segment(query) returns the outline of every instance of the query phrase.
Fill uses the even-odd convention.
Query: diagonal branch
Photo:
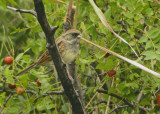
[[[66,70],[64,67],[64,64],[63,64],[57,49],[54,38],[54,34],[56,30],[59,27],[55,27],[51,28],[46,17],[45,12],[44,6],[42,0],[34,0],[34,3],[35,9],[37,13],[37,18],[45,34],[47,42],[47,47],[54,63],[55,67],[57,71],[57,73],[60,79],[66,95],[70,101],[72,106],[72,109],[75,114],[84,114],[85,112],[80,101],[79,97],[78,97],[76,92],[75,89],[74,89],[70,79],[68,78]]]
[[[101,90],[99,89],[97,90],[99,93],[103,93],[111,95],[111,96],[121,100],[127,105],[130,107],[135,108],[138,106],[131,103],[126,99],[113,93],[108,93],[108,91],[106,90]],[[149,110],[145,108],[139,106],[139,109],[145,112],[148,112]]]
[[[109,94],[107,90],[96,90],[100,93],[103,93],[108,94],[121,100],[126,104],[130,106],[131,107],[136,107],[134,105],[129,102],[129,101],[124,98],[113,93],[111,93]]]
[[[1,114],[3,110],[6,106],[7,103],[12,96],[12,94],[10,94],[7,99],[6,99],[2,108],[0,111],[0,114]]]

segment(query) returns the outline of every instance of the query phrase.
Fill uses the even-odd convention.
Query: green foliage
[[[4,89],[15,92],[15,89],[12,90],[7,87],[8,82],[12,84],[16,81],[16,85],[24,88],[26,92],[22,95],[13,94],[7,103],[2,113],[8,113],[13,114],[21,112],[24,113],[44,113],[42,112],[57,114],[65,114],[69,112],[70,105],[68,99],[64,96],[55,95],[43,96],[45,93],[52,91],[61,91],[62,89],[61,85],[55,74],[44,74],[51,68],[42,66],[33,69],[19,77],[15,77],[16,74],[29,66],[38,59],[41,54],[46,50],[46,45],[45,36],[36,18],[29,14],[15,12],[7,9],[7,5],[21,9],[34,9],[33,0],[0,0],[0,12],[1,16],[0,21],[0,79],[0,90],[3,90],[4,79],[4,75],[6,79],[6,85]],[[126,57],[136,61],[155,71],[160,72],[160,46],[159,42],[160,36],[160,6],[153,0],[100,0],[96,2],[97,6],[101,9],[111,27],[122,37],[129,42],[139,55],[141,57],[137,58],[128,46],[118,39],[104,26],[87,0],[77,1],[74,2],[77,7],[78,11],[77,19],[79,23],[76,28],[81,31],[83,35],[83,37],[99,45],[107,48]],[[111,104],[109,108],[110,113],[115,107],[127,105],[121,100],[111,94],[113,93],[127,100],[138,107],[135,108],[129,107],[129,106],[118,110],[120,113],[127,114],[140,112],[139,107],[140,106],[144,108],[148,107],[150,109],[150,113],[160,112],[159,107],[156,103],[156,99],[157,91],[159,91],[159,86],[160,80],[145,72],[111,55],[107,58],[104,58],[105,53],[94,47],[81,41],[81,52],[76,60],[77,68],[76,66],[78,78],[80,78],[82,87],[88,87],[85,93],[85,104],[89,106],[85,110],[89,112],[94,108],[96,108],[98,113],[105,112],[107,106],[102,103],[97,105],[95,105],[101,101],[109,102],[109,96],[111,95]],[[59,25],[60,26],[55,35],[56,38],[62,34],[63,30],[63,24],[67,9],[67,5],[62,4],[58,4],[49,0],[43,0],[47,17],[50,24],[53,26]],[[2,108],[10,93],[4,92],[0,92],[0,109]],[[12,56],[15,59],[11,65],[6,65],[4,62],[4,57],[8,55]],[[102,89],[103,83],[108,87],[107,94],[97,94],[97,89]],[[116,70],[117,74],[113,77],[108,77],[107,72],[111,69]],[[37,86],[36,79],[39,78],[42,86]],[[142,92],[141,100],[137,101],[141,90]],[[27,89],[35,92],[38,94],[31,93],[27,93]],[[63,0],[66,4],[70,0]],[[98,76],[103,76],[103,78],[99,80]]]

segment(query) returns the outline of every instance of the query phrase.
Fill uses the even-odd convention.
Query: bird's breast
[[[73,42],[75,43],[71,42],[73,43],[67,43],[66,47],[65,45],[65,50],[62,54],[61,56],[63,61],[64,61],[65,64],[71,63],[76,57],[79,53],[79,43]]]

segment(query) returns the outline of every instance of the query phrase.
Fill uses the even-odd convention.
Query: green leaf
[[[20,53],[15,59],[17,62],[21,59],[24,54],[25,53]]]
[[[17,114],[19,110],[19,106],[16,106],[15,104],[15,106],[7,108],[7,110],[9,113],[10,114]]]
[[[49,110],[56,107],[56,104],[52,104],[52,102],[49,97],[44,97],[46,98],[41,99],[40,98],[36,104],[37,110],[41,111],[46,109]]]
[[[89,16],[91,21],[94,23],[98,22],[100,20],[98,19],[96,14],[92,12],[90,12]]]
[[[62,111],[65,113],[67,113],[69,110],[69,103],[65,103],[62,107]]]
[[[6,0],[12,4],[16,5],[17,7],[17,3],[13,0]]]
[[[112,93],[116,93],[116,91],[114,87],[111,87],[108,92],[109,94]]]
[[[17,62],[21,59],[23,55],[31,49],[32,48],[30,48],[26,49],[27,50],[23,53],[20,53],[15,59]]]
[[[28,77],[28,74],[24,74],[22,75],[19,77],[18,77],[21,82],[23,82],[23,86],[26,88],[28,85],[28,79],[27,81]]]
[[[146,49],[152,48],[153,46],[152,42],[151,41],[147,41],[145,48]]]
[[[4,8],[5,10],[7,8],[6,1],[7,0],[0,0],[0,7]]]
[[[154,39],[160,35],[160,29],[156,28],[151,28],[148,32],[147,30],[148,35],[152,38]]]
[[[123,114],[130,114],[126,111],[124,111]]]
[[[104,16],[107,18],[105,19],[109,19],[111,16],[111,9],[110,9],[106,10],[106,12],[104,14]]]
[[[80,62],[86,64],[92,62],[90,60],[79,58]]]
[[[148,16],[152,16],[154,14],[152,9],[150,8],[149,8],[145,10],[145,12]]]
[[[12,35],[16,33],[25,31],[30,28],[24,28],[20,29],[22,28],[17,28],[16,30],[10,33],[10,35]]]
[[[125,16],[130,19],[132,19],[134,17],[133,13],[131,13],[127,12],[126,14],[125,12]]]
[[[149,41],[147,40],[149,39],[145,36],[142,36],[139,40],[138,42],[141,43]]]
[[[157,58],[156,57],[156,53],[152,51],[146,51],[141,54],[146,56],[145,59],[145,60],[149,60]]]

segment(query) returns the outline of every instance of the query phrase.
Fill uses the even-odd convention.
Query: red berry
[[[9,65],[9,63],[10,65],[13,61],[12,57],[8,56],[6,58],[5,56],[4,62]]]
[[[160,107],[160,94],[158,94],[156,98],[158,104]]]
[[[16,89],[16,93],[20,95],[24,93],[24,88],[20,87],[17,87]]]
[[[106,73],[111,77],[113,76],[116,75],[116,71],[114,70],[110,70]]]
[[[36,81],[39,86],[41,86],[41,84],[40,79],[37,79]]]
[[[11,90],[12,89],[16,88],[16,83],[14,83],[14,85],[9,83],[8,86]]]
[[[104,58],[109,58],[107,57],[111,54],[107,53],[104,55]]]

